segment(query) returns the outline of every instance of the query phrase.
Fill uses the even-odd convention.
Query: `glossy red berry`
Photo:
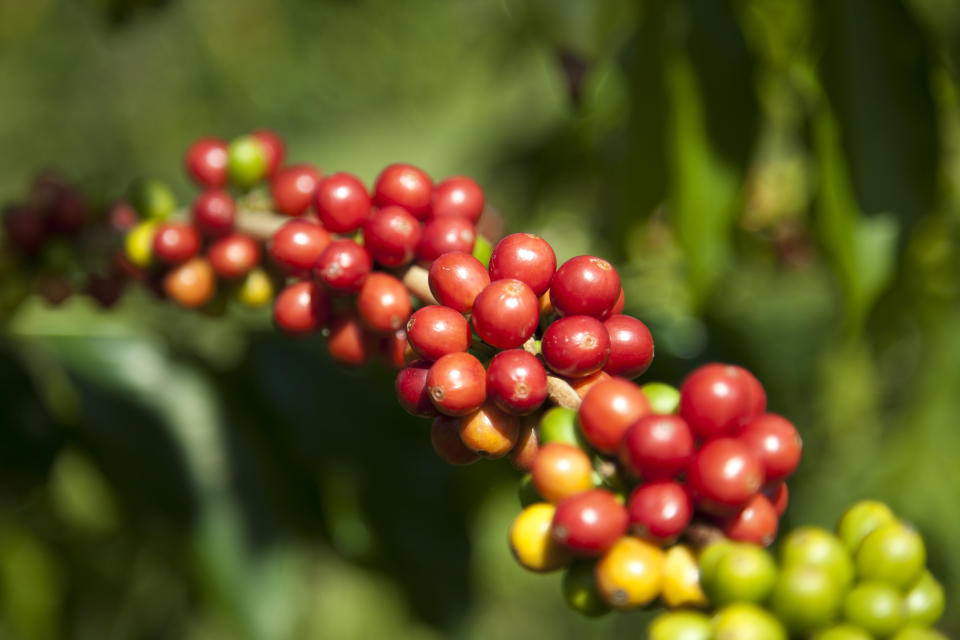
[[[636,488],[631,495],[627,505],[632,533],[637,536],[655,541],[672,541],[685,530],[693,515],[693,504],[687,489],[681,484],[674,481],[656,481],[643,484]]]
[[[765,483],[775,482],[786,478],[793,473],[799,464],[802,451],[802,441],[795,427],[787,419],[775,414],[765,414],[747,423],[737,434],[737,437],[750,451],[761,464],[764,470]]]
[[[729,539],[765,546],[769,546],[774,541],[778,529],[779,515],[775,507],[765,495],[758,493],[752,497],[737,513],[724,521],[723,526],[724,533]]]
[[[348,233],[359,229],[370,214],[371,208],[371,199],[363,183],[354,175],[342,171],[321,179],[316,188],[315,204],[319,217],[325,228],[336,233]]]
[[[315,192],[322,176],[319,170],[311,165],[301,164],[279,169],[271,179],[271,194],[277,211],[290,216],[300,216],[306,212],[313,200]]]
[[[332,239],[330,235],[322,226],[306,220],[296,219],[286,223],[275,232],[270,242],[269,253],[274,262],[289,274],[298,275],[304,275],[310,273],[324,249],[329,245]]]
[[[196,140],[188,149],[185,156],[185,163],[187,172],[198,184],[208,187],[223,187],[227,181],[227,162],[228,158],[226,141],[218,138],[207,137]]]
[[[610,454],[616,451],[629,427],[644,416],[652,412],[648,398],[639,386],[627,380],[619,378],[612,378],[594,385],[587,393],[580,406],[578,415],[582,434],[591,445],[601,452]]]
[[[274,176],[285,157],[286,153],[286,147],[282,138],[274,132],[266,129],[260,129],[251,133],[251,136],[257,140],[261,145],[263,149],[266,161],[266,177]]]
[[[406,330],[403,327],[389,334],[380,336],[377,342],[377,351],[384,363],[389,367],[395,370],[401,369],[407,364],[411,362],[415,359],[415,355],[409,345],[406,334]]]
[[[218,276],[227,279],[236,279],[244,276],[260,263],[260,245],[252,236],[240,233],[233,233],[213,242],[207,250],[207,257],[212,267]]]
[[[475,181],[468,177],[456,176],[445,179],[436,185],[433,191],[431,213],[432,217],[457,216],[462,216],[476,223],[483,211],[485,204],[485,196],[483,190]]]
[[[491,282],[487,270],[480,261],[468,253],[452,252],[443,255],[434,260],[430,268],[428,281],[431,292],[440,303],[462,313],[466,313],[470,311],[478,294]]]
[[[329,353],[332,359],[339,363],[354,366],[360,366],[367,362],[370,356],[372,344],[371,336],[367,334],[356,315],[352,312],[336,316],[330,321],[326,344]]]
[[[461,466],[470,464],[480,459],[479,454],[468,448],[462,441],[460,437],[460,418],[441,415],[433,420],[431,428],[431,444],[438,455],[446,462],[453,465]]]
[[[560,375],[574,378],[585,377],[602,369],[608,358],[610,350],[609,334],[601,321],[588,316],[568,316],[554,321],[544,332],[541,343],[542,354],[548,367]]]
[[[748,370],[739,366],[731,365],[745,377],[751,400],[750,403],[749,415],[754,417],[762,415],[766,413],[767,401],[766,393],[764,388],[757,378]]]
[[[356,301],[356,307],[362,321],[370,329],[376,332],[383,333],[393,332],[405,325],[411,313],[412,307],[410,296],[406,288],[400,280],[388,274],[380,272],[372,272],[367,277],[359,292]]]
[[[729,514],[745,504],[761,487],[763,480],[763,469],[744,444],[733,438],[717,438],[704,444],[696,454],[688,469],[687,482],[696,503],[706,511],[716,514]]]
[[[650,414],[642,417],[631,425],[625,433],[620,446],[620,459],[628,469],[645,480],[665,480],[674,478],[687,469],[693,458],[695,450],[695,440],[692,432],[684,420],[676,415],[662,415]]]
[[[502,409],[510,413],[521,415],[533,412],[543,404],[547,395],[547,376],[543,366],[537,357],[521,349],[511,349],[496,354],[490,362],[487,369],[487,391],[490,398]]]
[[[385,168],[377,178],[374,188],[374,200],[379,207],[394,205],[402,207],[419,219],[425,219],[430,211],[433,187],[430,177],[423,171],[409,164],[394,164]]]
[[[789,492],[786,482],[779,482],[771,485],[767,485],[762,489],[762,493],[766,496],[773,506],[778,516],[782,517],[786,510],[789,500]]]
[[[552,247],[543,239],[535,235],[526,233],[516,233],[505,237],[497,243],[492,252],[489,263],[489,272],[492,279],[512,278],[520,280],[530,286],[537,296],[541,296],[549,289],[556,270],[556,258]]]
[[[334,291],[350,293],[359,291],[372,269],[372,261],[366,249],[352,240],[333,240],[323,251],[317,259],[314,269],[318,281]]]
[[[604,321],[610,340],[610,354],[603,370],[612,375],[628,378],[635,378],[645,372],[653,360],[654,354],[654,345],[652,336],[645,324],[636,318],[625,315],[612,315]]]
[[[698,437],[707,439],[731,434],[742,424],[754,417],[752,413],[755,399],[749,379],[739,367],[720,364],[709,364],[697,368],[687,377],[682,386],[679,411]]]
[[[557,270],[550,287],[550,297],[554,308],[560,315],[586,315],[598,318],[606,317],[617,302],[621,289],[620,278],[613,266],[607,261],[594,256],[578,256],[567,261]]]
[[[328,320],[330,313],[330,302],[328,294],[319,286],[309,281],[303,281],[291,285],[280,291],[275,300],[273,312],[274,322],[278,329],[291,336],[307,335],[320,329]]]
[[[580,555],[599,556],[627,533],[629,518],[626,508],[618,502],[615,496],[609,491],[598,489],[574,495],[563,500],[557,506],[553,518],[551,532],[556,541]]]
[[[421,308],[411,315],[406,326],[408,340],[414,350],[424,359],[434,361],[446,354],[467,351],[470,345],[471,333],[469,324],[463,315],[447,307],[440,305],[430,305]]]
[[[438,414],[430,398],[427,386],[427,377],[432,363],[424,360],[416,360],[400,370],[396,378],[395,387],[397,398],[402,408],[410,414],[420,417],[431,417]]]
[[[486,373],[481,362],[474,356],[466,352],[443,355],[431,366],[427,380],[428,389],[432,402],[439,412],[448,415],[463,416],[471,413],[480,407],[486,399]]]
[[[235,222],[236,212],[234,200],[228,192],[217,189],[210,189],[199,194],[193,203],[192,208],[193,220],[201,233],[207,236],[214,237],[222,236],[232,231]]]
[[[519,280],[503,279],[492,282],[479,293],[474,302],[471,319],[474,328],[481,339],[485,342],[500,349],[508,349],[521,346],[535,333],[539,319],[539,306],[537,298],[529,287]]]
[[[622,286],[617,300],[610,312],[608,317],[610,316],[622,314],[625,306],[625,296]]]
[[[200,248],[200,235],[192,224],[180,222],[167,222],[158,225],[153,237],[153,254],[160,260],[168,264],[179,264],[195,256]]]
[[[387,267],[396,267],[411,263],[416,253],[416,248],[422,236],[422,227],[416,218],[402,207],[389,206],[378,210],[368,217],[363,226],[364,245],[377,263]]]
[[[429,220],[424,227],[422,236],[416,250],[416,255],[419,262],[426,266],[442,255],[454,251],[472,253],[476,239],[476,230],[472,222],[465,218],[457,217],[442,217]]]

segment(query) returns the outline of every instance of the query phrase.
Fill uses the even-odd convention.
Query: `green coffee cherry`
[[[855,577],[854,563],[849,553],[839,538],[825,529],[809,526],[793,529],[784,539],[781,549],[781,563],[785,567],[805,565],[814,566],[825,570],[840,590],[844,591],[852,585]]]
[[[840,624],[818,632],[812,636],[811,640],[873,640],[872,636],[862,628],[847,624]]]
[[[553,407],[544,414],[539,425],[539,442],[541,446],[551,442],[560,442],[584,449],[588,447],[577,425],[577,414],[575,410],[559,407]]]
[[[945,607],[945,596],[943,587],[929,571],[925,571],[920,578],[905,594],[908,622],[913,625],[930,626],[936,623],[943,614]]]
[[[641,389],[647,397],[654,412],[658,414],[669,414],[676,413],[679,405],[680,397],[680,393],[676,388],[664,383],[655,382],[642,385]]]
[[[489,240],[482,235],[478,234],[477,233],[472,255],[486,267],[488,267],[493,248]]]
[[[863,500],[850,507],[841,518],[837,527],[837,534],[851,553],[856,551],[863,539],[870,533],[881,526],[894,522],[896,518],[888,506],[881,502],[872,500]]]
[[[232,141],[228,148],[228,175],[231,182],[242,189],[248,189],[256,184],[265,177],[267,170],[267,157],[261,142],[252,136],[243,136]]]
[[[538,493],[533,483],[531,474],[527,473],[521,479],[518,489],[518,495],[521,507],[525,508],[530,505],[543,500]]]
[[[928,628],[915,626],[909,626],[902,629],[893,636],[890,640],[948,640],[947,636],[936,630]]]
[[[151,264],[153,257],[153,241],[158,222],[151,220],[146,220],[138,223],[127,232],[124,241],[124,248],[127,259],[137,267],[146,268]]]
[[[786,631],[777,619],[765,610],[755,605],[746,603],[727,605],[715,615],[712,622],[714,631],[713,640],[788,640]]]
[[[843,604],[846,589],[834,580],[827,569],[811,565],[794,565],[784,567],[779,576],[770,601],[770,609],[792,633],[800,635],[825,626],[837,618]]]
[[[711,603],[716,606],[739,602],[762,603],[768,598],[773,589],[777,579],[777,568],[771,555],[765,549],[749,544],[737,544],[718,559],[715,566],[709,573],[709,580],[702,573],[701,584]]]
[[[610,608],[598,593],[596,586],[594,572],[594,562],[583,561],[574,564],[565,570],[562,582],[562,591],[567,604],[574,610],[588,617],[599,617],[609,612]]]
[[[737,546],[737,543],[725,539],[711,543],[700,551],[698,558],[698,565],[700,573],[700,579],[701,585],[714,582],[715,579],[717,566],[722,557]]]
[[[130,188],[129,199],[133,207],[143,218],[153,220],[163,220],[169,217],[176,209],[176,199],[170,187],[161,181],[153,179],[138,179],[132,183]]]
[[[901,522],[895,522],[881,526],[873,531],[863,539],[855,555],[856,568],[859,575],[863,579],[883,581],[900,588],[905,589],[916,582],[924,571],[926,560],[926,553],[924,543],[921,537],[915,530]]]
[[[660,615],[652,621],[648,629],[648,640],[711,640],[712,629],[710,619],[702,613],[690,611],[670,611]]]
[[[887,638],[897,632],[906,623],[906,605],[899,591],[891,585],[876,581],[865,581],[860,583],[847,595],[844,605],[844,616],[847,621],[859,626],[880,638]]]

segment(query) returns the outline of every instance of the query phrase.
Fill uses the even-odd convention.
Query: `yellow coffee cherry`
[[[246,275],[237,292],[237,298],[243,305],[252,308],[259,308],[268,304],[273,299],[274,293],[274,287],[272,281],[263,269],[259,268],[255,268]]]
[[[707,606],[708,601],[700,585],[698,562],[690,547],[683,545],[675,545],[666,550],[664,565],[664,576],[662,598],[665,604],[670,608]]]
[[[664,568],[664,553],[660,548],[648,542],[632,536],[624,536],[606,552],[596,565],[596,580],[599,593],[610,606],[619,609],[629,609],[641,607],[653,601],[661,592],[663,586]]]
[[[526,507],[515,519],[510,528],[509,539],[511,550],[519,564],[529,570],[537,572],[548,572],[562,568],[570,564],[573,559],[570,553],[553,540],[550,529],[555,510],[554,505],[540,502]]]
[[[130,262],[136,266],[142,268],[148,267],[152,261],[153,249],[153,241],[157,225],[157,221],[147,220],[139,223],[129,230],[125,238],[124,246],[126,255]]]

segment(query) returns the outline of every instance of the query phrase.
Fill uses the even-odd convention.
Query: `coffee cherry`
[[[217,237],[229,233],[234,227],[236,215],[235,205],[232,197],[227,192],[216,189],[210,189],[197,196],[192,205],[192,218],[199,231],[207,237]]]
[[[433,361],[446,354],[467,351],[470,345],[471,337],[470,326],[463,315],[447,307],[440,305],[430,305],[421,308],[411,315],[406,325],[407,337],[413,349],[424,359]]]
[[[514,447],[518,441],[521,423],[521,418],[504,412],[491,403],[487,402],[474,412],[462,418],[459,425],[461,439],[468,448],[477,452],[482,457],[493,459],[500,458],[508,454]]]
[[[431,428],[431,444],[438,455],[449,464],[458,466],[469,465],[479,460],[479,455],[465,446],[460,437],[459,428],[460,418],[441,415],[433,420]]]
[[[611,264],[605,260],[592,256],[579,256],[566,261],[557,271],[550,286],[550,299],[555,310],[562,315],[585,315],[601,319],[607,316],[616,302],[621,289],[619,276]]]
[[[322,252],[317,259],[314,269],[318,281],[333,291],[344,293],[358,293],[372,269],[372,261],[366,249],[352,240],[333,240]]]
[[[394,164],[385,168],[377,178],[374,188],[374,200],[378,206],[383,207],[394,205],[402,207],[419,219],[425,219],[430,211],[433,187],[430,177],[423,171],[409,164]]]
[[[804,526],[793,529],[785,538],[781,546],[781,559],[784,567],[799,566],[812,566],[825,570],[831,578],[842,590],[846,590],[853,583],[855,576],[853,561],[839,539],[827,530],[818,527]]]
[[[274,262],[286,272],[293,275],[305,275],[312,270],[322,252],[332,241],[330,234],[322,227],[308,220],[295,219],[286,223],[275,232],[271,239],[269,250],[270,255]]]
[[[263,269],[257,268],[253,268],[246,276],[243,280],[237,292],[237,299],[245,306],[251,308],[260,308],[272,301],[274,293],[274,285],[270,278]]]
[[[9,205],[3,211],[3,221],[8,243],[23,255],[32,256],[39,252],[45,241],[47,234],[46,222],[40,211],[26,205]]]
[[[400,370],[395,380],[395,388],[398,401],[403,409],[412,415],[420,417],[431,417],[436,416],[437,412],[430,399],[427,387],[427,376],[432,363],[422,360],[417,360]]]
[[[567,380],[570,386],[581,400],[586,397],[587,394],[592,387],[600,383],[611,379],[613,377],[601,370],[583,377]]]
[[[322,176],[318,169],[310,165],[302,164],[286,167],[277,171],[271,180],[271,193],[275,208],[279,212],[291,216],[299,216],[305,213],[313,200],[317,185]]]
[[[503,410],[519,415],[529,414],[539,408],[547,397],[547,376],[544,368],[539,359],[522,349],[512,349],[496,354],[489,364],[487,370],[487,388],[489,396]]]
[[[775,414],[765,414],[747,423],[737,434],[737,439],[744,443],[753,455],[761,464],[764,469],[765,483],[777,482],[790,476],[799,464],[802,450],[802,441],[795,427],[784,418]]]
[[[168,185],[161,181],[153,179],[138,179],[131,184],[129,194],[130,202],[143,218],[155,220],[163,220],[167,218],[175,211],[177,204],[175,195]]]
[[[526,507],[514,520],[509,531],[509,542],[511,551],[519,564],[530,571],[543,573],[558,570],[570,564],[573,559],[569,552],[553,540],[550,531],[555,509],[553,505],[540,502]]]
[[[150,220],[140,222],[127,232],[124,238],[124,253],[127,260],[136,267],[145,268],[149,266],[153,259],[154,236],[159,225],[156,221]]]
[[[909,625],[904,627],[893,636],[892,635],[891,640],[949,640],[947,636],[939,631],[929,628],[925,628],[913,625]]]
[[[517,280],[506,279],[493,281],[481,291],[474,301],[472,312],[472,324],[480,338],[489,344],[501,349],[509,349],[523,345],[535,332],[539,318],[537,299],[528,286]]]
[[[655,382],[642,385],[641,388],[647,396],[650,402],[654,413],[661,414],[669,414],[676,413],[679,406],[680,394],[677,389],[664,383]]]
[[[565,571],[562,582],[562,592],[565,600],[570,608],[588,617],[598,617],[608,613],[611,609],[599,594],[597,590],[595,571],[595,566],[593,561],[581,561],[576,562]]]
[[[412,362],[416,359],[416,355],[413,351],[408,342],[405,328],[400,328],[393,332],[386,335],[379,336],[377,340],[377,351],[383,362],[389,367],[395,370],[401,369],[407,364]]]
[[[749,542],[765,547],[770,546],[775,539],[778,527],[779,517],[773,505],[763,494],[755,494],[739,512],[727,519],[723,524],[723,532],[729,539],[745,542]]]
[[[438,411],[447,415],[461,416],[469,414],[479,408],[486,399],[485,372],[483,366],[475,356],[465,352],[447,354],[438,359],[431,367],[428,373],[427,384],[431,400]]]
[[[389,274],[378,272],[373,272],[368,275],[362,286],[356,299],[356,307],[362,320],[367,327],[376,332],[385,333],[394,331],[405,325],[411,314],[412,304],[409,293],[401,281]]]
[[[335,233],[348,233],[359,229],[370,214],[371,208],[371,199],[363,183],[355,176],[349,173],[339,172],[324,178],[318,182],[315,192],[315,204],[319,218],[325,228]]]
[[[732,366],[719,364],[707,364],[693,371],[685,380],[681,388],[680,413],[697,436],[706,439],[718,437],[733,433],[735,429],[745,422],[755,417],[751,412],[754,398],[749,380],[742,371]]]
[[[157,226],[153,238],[153,255],[163,262],[170,264],[179,264],[195,256],[200,249],[200,236],[192,225],[181,222],[167,222]]]
[[[672,481],[657,481],[639,485],[631,495],[627,505],[630,519],[630,527],[633,535],[656,542],[670,542],[685,530],[692,517],[693,507],[689,494],[683,485]]]
[[[667,611],[656,617],[650,624],[648,631],[649,640],[711,640],[713,636],[710,620],[705,614],[692,611]]]
[[[222,278],[229,279],[237,279],[246,275],[260,263],[260,246],[252,236],[240,233],[233,233],[213,242],[207,250],[207,257],[217,275]]]
[[[584,450],[589,446],[584,439],[577,425],[577,414],[575,410],[562,407],[553,407],[544,413],[539,426],[539,435],[541,444],[556,442],[567,444]]]
[[[421,225],[413,215],[399,207],[385,207],[373,213],[365,222],[363,226],[364,245],[376,262],[387,267],[399,267],[412,261],[422,234]]]
[[[895,522],[896,518],[888,506],[881,502],[872,500],[863,500],[850,507],[842,516],[837,527],[837,533],[849,551],[855,552],[864,538],[870,533],[884,525]]]
[[[762,493],[766,496],[773,506],[779,518],[783,516],[788,505],[789,497],[789,492],[785,482],[779,482],[772,485],[768,485],[762,489]]]
[[[119,200],[112,205],[107,213],[107,225],[110,230],[118,232],[124,232],[129,230],[140,220],[140,216],[132,206],[127,202],[123,200]]]
[[[635,378],[645,372],[653,360],[654,354],[654,348],[653,339],[648,328],[639,320],[630,316],[622,315],[613,315],[603,322],[608,332],[610,340],[610,353],[604,369],[608,374],[628,378]]]
[[[475,223],[479,220],[485,205],[485,198],[483,190],[475,181],[468,177],[456,176],[445,179],[436,186],[433,191],[431,211],[431,217],[458,216],[464,217]]]
[[[897,632],[906,622],[906,606],[900,592],[892,585],[878,581],[866,580],[857,584],[847,595],[843,605],[843,611],[845,620],[864,629],[874,636],[880,638],[886,638]]]
[[[693,459],[695,446],[693,434],[683,419],[674,415],[648,415],[642,417],[632,424],[625,433],[620,446],[620,459],[629,470],[646,480],[672,479],[685,470]]]
[[[227,142],[218,138],[207,137],[196,140],[188,149],[185,156],[185,163],[188,174],[201,186],[214,187],[223,187],[227,180]]]
[[[664,558],[663,551],[655,545],[631,536],[626,536],[619,539],[603,556],[596,565],[595,572],[598,591],[603,599],[615,609],[627,610],[645,606],[654,600],[660,593],[662,587]]]
[[[230,142],[227,151],[228,155],[227,170],[229,180],[242,189],[249,189],[266,176],[269,169],[267,151],[259,139],[248,135],[236,139]]]
[[[47,217],[47,223],[50,233],[68,236],[76,236],[81,232],[87,221],[87,204],[82,194],[70,188],[62,187],[57,190],[53,201],[48,208]]]
[[[278,294],[274,303],[274,322],[278,329],[291,336],[298,336],[310,334],[320,329],[327,321],[330,315],[330,301],[327,293],[314,283],[307,281],[303,281],[288,286]]]
[[[638,386],[622,378],[612,378],[593,387],[582,401],[579,411],[579,418],[581,430],[588,442],[600,452],[611,454],[617,450],[624,435],[632,424],[650,412],[649,402]]]
[[[163,281],[163,289],[166,295],[182,306],[188,308],[197,308],[211,300],[215,292],[216,277],[207,259],[195,257],[179,265],[166,274]]]
[[[369,359],[372,348],[372,341],[354,313],[350,312],[336,316],[330,321],[326,344],[329,353],[332,359],[342,364],[353,366],[359,366],[365,364]]]
[[[261,129],[253,131],[250,136],[259,142],[263,150],[266,162],[266,176],[271,177],[276,174],[286,155],[286,146],[282,138],[274,132],[266,129]]]
[[[462,313],[471,311],[477,296],[491,281],[486,269],[476,258],[464,252],[452,252],[443,255],[434,260],[430,268],[428,281],[431,292],[440,303]]]
[[[493,280],[508,278],[520,280],[529,286],[538,297],[543,295],[549,288],[556,270],[556,259],[553,249],[545,240],[532,234],[518,233],[505,236],[494,248],[490,258],[489,267],[490,276]]]
[[[691,607],[704,607],[709,603],[700,585],[700,574],[697,561],[690,547],[682,544],[675,544],[666,550],[664,562],[664,578],[661,598],[668,608]]]
[[[728,605],[716,613],[713,619],[713,640],[787,640],[787,633],[779,621],[770,613],[754,604],[746,603],[738,603]]]
[[[874,640],[871,635],[859,627],[847,624],[840,624],[830,627],[819,632],[812,636],[812,640]]]
[[[716,606],[737,602],[763,603],[773,591],[777,578],[777,567],[771,555],[765,550],[751,544],[733,544],[728,547],[716,547],[712,544],[708,549],[714,548],[720,552],[715,558],[707,558],[702,555],[700,560],[701,574],[701,584],[711,603]],[[714,564],[708,568],[705,564],[711,560]]]
[[[902,589],[908,588],[922,575],[926,562],[926,551],[922,537],[913,529],[901,522],[894,522],[879,527],[864,538],[855,555],[855,562],[858,574],[862,579],[883,581]]]
[[[466,253],[472,253],[476,239],[476,230],[472,222],[465,218],[457,217],[442,217],[429,220],[424,227],[422,235],[416,249],[417,261],[424,265],[429,265],[436,259],[444,254],[456,251]]]
[[[731,513],[747,502],[750,497],[760,489],[763,477],[762,469],[759,463],[742,443],[732,438],[719,438],[708,442],[698,451],[688,469],[687,480],[695,501],[698,506],[711,513],[718,514]]]
[[[905,594],[905,601],[907,612],[908,623],[921,626],[931,626],[939,620],[945,610],[945,595],[943,587],[933,576],[929,571],[925,571],[920,578]]]
[[[569,316],[555,321],[545,330],[541,343],[542,354],[547,365],[550,369],[563,376],[577,378],[583,377],[599,371],[605,364],[610,351],[609,336],[601,321],[585,316]]]
[[[590,458],[584,451],[571,445],[558,442],[548,442],[541,445],[531,468],[532,481],[539,495],[549,502],[557,503],[566,498],[593,489],[593,468]]]
[[[531,470],[533,463],[539,451],[539,437],[535,427],[536,423],[532,417],[526,417],[521,420],[520,430],[517,442],[509,454],[508,458],[512,466],[516,469],[523,472],[527,472]]]
[[[625,306],[625,296],[622,286],[621,288],[617,300],[614,305],[606,316],[603,317],[607,318],[622,314]]]
[[[767,409],[767,400],[766,393],[762,385],[756,377],[748,370],[742,367],[735,365],[730,365],[740,374],[744,377],[750,398],[748,414],[753,417],[763,415]]]
[[[596,489],[574,495],[563,500],[558,504],[552,526],[552,533],[555,540],[580,555],[589,556],[600,556],[626,534],[629,519],[625,507],[619,503],[613,494],[606,490]]]

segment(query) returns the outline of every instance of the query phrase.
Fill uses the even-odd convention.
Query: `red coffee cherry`
[[[55,192],[53,201],[49,205],[47,215],[47,224],[51,233],[69,236],[75,236],[81,232],[87,222],[87,204],[82,194],[67,186],[63,186]]]
[[[592,387],[601,382],[611,379],[612,376],[601,370],[584,377],[571,379],[568,382],[581,400],[586,397],[586,395]]]
[[[166,274],[163,280],[163,292],[182,307],[195,308],[202,306],[212,299],[215,292],[216,282],[215,274],[207,261],[200,257],[195,257],[174,268]]]
[[[168,264],[179,264],[195,256],[200,249],[200,236],[194,226],[181,222],[167,222],[158,225],[153,237],[153,253],[160,260]]]
[[[408,340],[414,351],[426,360],[436,360],[445,354],[467,351],[470,345],[471,333],[469,324],[463,315],[447,307],[440,305],[430,305],[421,308],[411,315],[406,327]]]
[[[312,270],[321,254],[331,241],[331,236],[322,226],[306,220],[296,219],[286,223],[273,234],[270,244],[269,253],[274,262],[290,275],[305,275]]]
[[[624,435],[633,423],[652,412],[649,401],[640,387],[627,380],[619,378],[613,378],[597,384],[587,393],[580,406],[578,413],[581,431],[588,442],[600,452],[610,454],[616,451]]]
[[[442,217],[429,220],[423,228],[423,234],[416,249],[417,260],[422,264],[428,265],[443,254],[455,251],[467,253],[472,253],[476,238],[476,231],[472,222],[465,218],[457,217]]]
[[[475,181],[468,177],[456,176],[445,179],[433,189],[431,214],[433,217],[456,216],[462,216],[476,223],[483,211],[485,203],[485,198],[483,190]]]
[[[622,286],[617,300],[610,312],[608,317],[615,315],[623,314],[622,313],[625,306],[625,297]]]
[[[423,171],[409,164],[394,164],[385,168],[377,178],[374,188],[374,200],[379,207],[394,205],[402,207],[419,219],[425,219],[430,211],[433,187],[430,177]]]
[[[589,456],[583,450],[571,445],[555,441],[544,444],[539,450],[531,468],[532,482],[538,493],[543,499],[553,503],[557,503],[568,497],[591,490],[593,486],[593,465]]]
[[[404,326],[411,314],[412,304],[409,293],[401,281],[389,274],[378,272],[372,272],[367,277],[359,292],[356,301],[356,307],[361,319],[367,327],[376,332],[385,333],[394,331]]]
[[[407,364],[415,360],[415,355],[409,345],[406,334],[406,331],[403,327],[387,335],[380,336],[377,342],[377,349],[378,353],[385,364],[395,370],[400,370]]]
[[[40,212],[31,207],[24,205],[9,205],[4,209],[3,220],[5,229],[9,244],[18,250],[21,254],[29,256],[35,255],[43,245],[47,236],[46,222]]]
[[[782,517],[786,510],[789,500],[789,495],[788,488],[785,482],[779,482],[771,485],[768,485],[762,489],[762,493],[765,495],[774,507],[778,517]]]
[[[354,175],[342,171],[321,179],[316,188],[315,203],[319,218],[326,229],[336,233],[348,233],[359,229],[370,214],[371,208],[371,199],[363,183]]]
[[[755,399],[750,381],[741,368],[720,364],[708,364],[695,369],[686,379],[682,385],[679,412],[697,436],[706,439],[730,434],[742,424],[753,417],[751,413]]]
[[[620,459],[627,468],[645,480],[665,480],[674,478],[687,469],[693,458],[695,450],[695,441],[692,431],[681,417],[674,415],[649,415],[642,417],[630,426],[624,435],[620,448]]]
[[[743,505],[760,489],[763,479],[763,469],[744,444],[733,438],[717,438],[704,444],[696,454],[688,469],[687,476],[688,485],[698,506],[711,513],[722,515],[731,513]]]
[[[618,502],[615,496],[609,491],[597,489],[578,494],[565,499],[558,504],[553,518],[551,533],[556,541],[578,554],[588,556],[599,556],[627,533],[629,518],[626,508]]]
[[[601,370],[608,358],[610,350],[610,343],[608,331],[599,320],[586,316],[568,316],[554,321],[544,332],[541,343],[541,351],[547,366],[552,370],[561,375],[574,378],[584,377]]]
[[[352,240],[345,239],[330,242],[317,259],[314,269],[317,279],[331,290],[339,292],[351,293],[359,291],[372,269],[372,261],[366,249]]]
[[[486,268],[472,255],[461,252],[452,252],[443,255],[434,260],[430,268],[428,281],[431,292],[440,303],[462,313],[466,313],[471,310],[477,296],[491,281]]]
[[[536,426],[537,422],[535,418],[529,417],[522,422],[518,439],[516,444],[509,454],[508,458],[512,466],[516,469],[522,472],[529,472],[539,451],[539,438]]]
[[[321,172],[315,167],[305,164],[300,164],[283,168],[277,171],[271,180],[271,192],[275,207],[278,212],[291,216],[299,216],[305,213],[313,200],[317,185],[322,176]]]
[[[480,338],[490,345],[502,349],[508,349],[520,346],[534,334],[539,320],[539,305],[536,297],[528,286],[518,280],[505,279],[491,282],[475,299],[472,311],[472,324]]]
[[[258,242],[251,236],[241,233],[233,233],[213,242],[207,250],[207,257],[212,267],[218,276],[227,279],[236,279],[244,276],[260,263],[260,248]]]
[[[187,172],[191,178],[201,186],[222,188],[227,182],[227,142],[219,138],[205,137],[197,140],[189,147],[185,155],[185,164]]]
[[[745,377],[747,386],[751,397],[750,403],[749,416],[756,417],[766,413],[767,400],[766,393],[762,385],[756,377],[748,370],[742,367],[735,365],[731,365]]]
[[[606,317],[617,302],[621,289],[620,278],[610,262],[594,256],[579,256],[566,261],[557,271],[550,286],[550,296],[553,307],[560,315],[586,315],[598,318]]]
[[[504,237],[493,249],[489,263],[489,271],[491,279],[515,278],[529,285],[537,296],[541,296],[549,289],[556,270],[556,258],[552,247],[543,239],[535,235],[526,233],[516,233]]]
[[[390,206],[380,209],[372,214],[363,225],[364,245],[376,262],[387,267],[397,267],[407,264],[413,260],[422,234],[422,227],[415,217],[403,208]]]
[[[764,414],[748,423],[737,433],[737,437],[760,463],[764,470],[765,483],[770,483],[785,479],[794,472],[800,461],[802,450],[802,441],[795,427],[787,419],[775,414]]]
[[[671,542],[684,531],[692,518],[693,504],[687,489],[676,481],[654,481],[638,486],[631,495],[627,506],[632,534],[657,542]]]
[[[427,376],[432,363],[424,360],[417,360],[400,370],[396,378],[395,387],[397,398],[402,408],[412,415],[420,417],[432,417],[438,414],[431,400],[427,387]]]
[[[653,360],[654,354],[654,345],[652,335],[644,323],[633,317],[625,315],[613,315],[603,322],[610,338],[610,355],[603,369],[610,374],[627,378],[635,378],[645,372]]]
[[[350,312],[336,316],[330,321],[326,345],[332,359],[342,364],[353,366],[359,366],[364,364],[369,360],[371,349],[371,339],[354,313]]]
[[[307,335],[318,330],[326,323],[330,313],[330,302],[328,294],[319,286],[309,281],[303,281],[288,286],[279,293],[275,299],[273,312],[274,322],[278,329],[291,336]]]
[[[110,230],[120,232],[128,231],[140,221],[140,216],[132,206],[126,201],[120,200],[113,204],[107,214],[107,225]]]
[[[779,521],[779,514],[774,506],[767,497],[761,493],[753,496],[737,514],[727,519],[723,524],[724,534],[730,539],[744,542],[748,542],[766,547],[770,545],[775,540]]]
[[[485,370],[478,359],[468,352],[445,354],[431,366],[427,380],[428,389],[432,402],[439,412],[448,415],[462,416],[471,413],[480,407],[486,399]]]
[[[233,198],[225,191],[217,189],[210,189],[199,194],[193,203],[192,208],[193,220],[200,232],[205,236],[214,237],[222,236],[232,231],[235,222],[236,212]]]
[[[440,415],[433,420],[431,428],[431,444],[438,455],[447,463],[459,466],[468,465],[479,460],[480,456],[465,446],[460,438],[459,427],[461,418]]]
[[[491,403],[487,402],[474,412],[462,418],[459,424],[460,437],[464,444],[470,449],[477,452],[481,457],[492,459],[504,457],[514,448],[517,443],[522,422],[520,417],[504,412]]]
[[[490,398],[503,410],[518,415],[528,414],[539,408],[547,397],[547,378],[545,370],[538,358],[521,349],[511,349],[496,354],[490,362],[487,371],[487,388]]]
[[[265,129],[260,129],[251,133],[251,136],[255,138],[261,145],[265,153],[266,165],[266,176],[271,177],[274,175],[284,159],[286,150],[284,141],[279,135],[272,131]]]

